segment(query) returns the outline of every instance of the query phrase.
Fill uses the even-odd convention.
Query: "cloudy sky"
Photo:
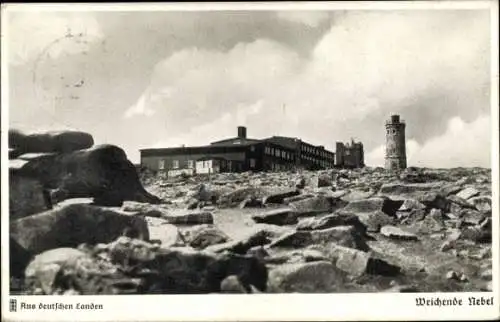
[[[98,143],[110,143],[123,147],[132,161],[139,161],[139,148],[203,144],[235,135],[237,125],[247,125],[249,138],[261,138],[274,135],[294,136],[334,151],[335,141],[361,140],[364,144],[367,165],[383,165],[385,136],[384,123],[391,113],[398,113],[407,123],[407,144],[409,165],[439,167],[470,166],[490,166],[490,19],[488,10],[355,10],[303,11],[80,12],[10,12],[8,17],[9,107],[9,126],[29,132],[48,130],[73,129],[90,132]]]

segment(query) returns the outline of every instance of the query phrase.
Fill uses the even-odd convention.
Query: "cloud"
[[[326,20],[330,17],[328,12],[324,11],[304,11],[281,11],[276,14],[281,19],[288,21],[305,25],[311,27],[318,27],[322,22]]]
[[[491,168],[490,155],[491,157],[491,118],[487,115],[482,115],[475,120],[469,123],[463,121],[460,117],[456,116],[450,119],[445,132],[441,135],[433,138],[421,144],[413,138],[408,139],[406,144],[407,150],[407,160],[409,166],[444,168],[465,166],[463,165]],[[371,151],[366,156],[366,163],[371,166],[384,166],[385,145],[381,145]]]
[[[41,54],[44,53],[54,60],[63,54],[74,54],[83,52],[89,49],[90,43],[103,37],[98,22],[88,13],[59,12],[61,13],[48,12],[22,11],[24,12],[14,12],[9,14],[10,20],[8,32],[9,40],[9,63],[15,65],[20,65],[28,62],[34,59]]]
[[[228,51],[222,51],[191,48],[179,51],[157,64],[149,88],[156,101],[146,100],[147,110],[155,110],[155,116],[164,119],[167,125],[164,135],[186,137],[185,144],[190,144],[187,133],[201,127],[212,127],[212,133],[223,135],[236,125],[229,123],[230,129],[223,129],[217,119],[228,113],[237,114],[241,106],[251,106],[259,101],[260,113],[247,114],[235,118],[235,123],[245,123],[256,137],[263,137],[277,134],[295,136],[333,149],[335,141],[355,138],[362,141],[369,152],[384,142],[384,120],[393,112],[401,113],[408,123],[407,134],[422,143],[441,133],[450,115],[456,115],[466,121],[474,120],[480,113],[489,114],[489,55],[488,16],[480,13],[423,11],[375,12],[354,12],[347,14],[326,33],[316,45],[309,58],[302,57],[290,48],[275,41],[262,39],[248,43],[240,43]],[[169,96],[161,94],[165,87],[169,89]]]
[[[51,48],[48,58],[36,69],[38,77],[36,84],[46,89],[43,96],[31,94],[25,90],[32,78],[31,65],[14,66],[10,74],[15,85],[10,88],[11,103],[22,108],[12,109],[11,123],[46,123],[56,119],[92,133],[106,142],[122,145],[132,155],[139,147],[164,142],[165,146],[203,144],[236,134],[236,125],[247,125],[249,136],[257,138],[279,135],[298,137],[333,150],[337,141],[346,141],[352,137],[363,142],[366,151],[373,151],[384,143],[384,121],[392,113],[399,113],[407,122],[407,136],[415,147],[442,135],[452,117],[457,116],[467,125],[482,115],[488,117],[490,107],[489,12],[477,10],[417,10],[385,11],[349,11],[337,14],[316,11],[181,13],[97,13],[87,14],[53,13],[30,17],[25,14],[13,15],[10,29],[19,41],[15,50],[17,62],[25,63],[36,58],[42,48],[58,37],[64,37],[68,24],[74,32],[86,31],[89,43],[74,47],[68,43]],[[105,121],[116,117],[112,130]],[[83,78],[86,85],[75,88]]]

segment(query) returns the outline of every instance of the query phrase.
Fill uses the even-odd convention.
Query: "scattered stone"
[[[486,219],[484,218],[486,218],[484,214],[478,211],[474,210],[467,210],[463,212],[461,217],[464,223],[464,224],[471,225],[478,225]]]
[[[361,200],[368,199],[374,196],[375,192],[371,191],[356,190],[352,190],[351,192],[345,193],[344,194],[341,198],[343,201],[348,202],[358,201]]]
[[[481,287],[481,291],[491,292],[493,291],[492,282],[493,281],[490,281],[488,282]]]
[[[325,174],[320,174],[316,176],[313,176],[310,180],[309,185],[315,188],[327,187],[331,187],[332,185],[332,178]]]
[[[366,232],[367,228],[359,219],[356,215],[350,214],[345,215],[339,214],[332,214],[323,217],[317,218],[307,218],[303,220],[299,221],[296,227],[297,230],[311,230],[324,229],[339,226],[354,226],[363,234]]]
[[[465,240],[469,240],[478,243],[491,243],[492,239],[492,233],[491,229],[488,230],[482,229],[479,227],[466,227],[462,230],[461,235],[461,239]]]
[[[242,284],[237,276],[233,275],[226,277],[221,283],[221,293],[236,294],[248,293],[244,286]]]
[[[263,246],[257,246],[250,248],[247,252],[247,253],[250,257],[251,256],[255,257],[262,260],[263,260],[270,255],[269,254]]]
[[[272,242],[268,247],[275,248],[273,247],[296,248],[305,247],[316,244],[326,244],[334,242],[342,246],[363,250],[368,250],[369,248],[366,243],[366,239],[354,226],[338,226],[332,228],[310,231],[294,231],[288,234],[286,234]]]
[[[325,261],[319,261],[315,262],[290,264],[284,264],[270,270],[268,282],[268,291],[272,293],[291,293],[295,292],[302,293],[324,293],[335,292],[341,284],[345,277],[343,272],[339,270],[329,262]]]
[[[479,197],[474,197],[469,199],[468,202],[469,202],[474,205],[476,209],[482,212],[491,212],[492,208],[491,207],[491,197],[487,196],[477,196]]]
[[[418,240],[417,236],[411,232],[405,231],[397,227],[393,226],[385,226],[381,228],[380,232],[382,235],[392,239],[401,240]]]
[[[277,225],[292,225],[298,223],[298,216],[297,212],[293,209],[289,207],[285,208],[280,208],[268,211],[264,213],[252,216],[252,219],[257,223],[261,223]]]
[[[424,220],[415,223],[417,226],[417,232],[424,233],[428,234],[441,231],[445,229],[444,217],[442,211],[438,209],[433,208],[426,216]]]
[[[469,187],[462,190],[458,193],[457,192],[456,196],[465,200],[466,200],[478,195],[480,193],[477,189],[470,187]]]
[[[143,217],[129,215],[107,208],[83,204],[71,204],[66,206],[16,220],[10,222],[10,236],[20,245],[32,254],[36,254],[53,248],[70,247],[76,247],[83,242],[93,244],[110,242],[124,234],[136,238],[149,239],[149,233],[146,221]]]
[[[358,277],[364,274],[391,276],[399,275],[401,269],[397,266],[390,264],[383,260],[374,257],[369,253],[361,251],[356,249],[335,245],[327,251],[330,258],[335,262],[337,267],[350,275]]]
[[[390,216],[395,216],[396,211],[400,208],[403,202],[401,201],[394,201],[387,198],[375,197],[374,198],[364,199],[351,202],[341,210],[348,212],[357,213],[355,214],[364,213],[372,213],[376,211],[381,211]]]
[[[209,246],[224,243],[228,241],[229,237],[223,232],[219,229],[212,225],[200,225],[184,231],[182,232],[183,240],[190,246],[196,249],[203,249]]]
[[[485,270],[480,273],[480,278],[486,280],[490,280],[491,282],[492,278],[492,269],[490,268]]]
[[[83,252],[73,248],[58,248],[46,251],[36,256],[27,267],[25,272],[25,276],[29,283],[33,282],[43,290],[44,294],[54,294],[54,283],[57,275],[61,269],[62,266],[69,265],[74,265],[74,264],[78,258],[88,256]]]
[[[265,204],[281,204],[283,203],[285,198],[289,198],[300,194],[300,191],[296,189],[291,189],[289,190],[288,190],[266,196],[263,200],[264,205]]]
[[[298,179],[295,182],[295,187],[298,189],[304,189],[306,185],[306,181],[305,178],[302,177]]]
[[[339,200],[335,200],[332,198],[324,196],[317,196],[315,197],[309,198],[297,201],[291,202],[288,204],[290,208],[294,209],[297,213],[301,213],[302,215],[324,213],[331,212],[336,209],[342,207],[346,204]]]
[[[437,191],[443,186],[443,182],[432,182],[428,183],[393,183],[383,184],[380,188],[378,194],[381,196],[385,196],[393,200],[417,199],[427,192],[433,191]]]
[[[240,209],[249,208],[260,208],[264,207],[264,206],[261,200],[260,200],[255,197],[251,197],[246,199],[240,203],[239,207]]]
[[[413,199],[406,199],[403,203],[399,209],[399,211],[404,211],[419,210],[424,209],[427,207],[425,205],[417,200]]]
[[[417,287],[416,287],[412,285],[396,285],[392,287],[384,291],[384,292],[391,293],[415,293],[419,292]]]
[[[166,223],[163,221],[159,221],[152,225],[151,219],[148,226],[149,232],[149,240],[152,241],[159,242],[163,248],[167,248],[173,246],[184,245],[185,242],[177,227],[171,224]]]
[[[461,234],[461,231],[457,229],[455,229],[448,234],[447,239],[441,246],[440,249],[441,251],[445,252],[455,247],[457,242],[460,238]]]
[[[252,248],[258,246],[268,245],[271,241],[269,237],[269,232],[265,230],[259,230],[244,237],[240,240],[234,240],[219,244],[209,246],[204,250],[216,253],[221,253],[227,251],[234,253],[241,254],[246,254],[248,250]]]
[[[179,225],[193,225],[210,224],[214,224],[212,213],[204,211],[188,212],[183,211],[178,213],[170,212],[168,215],[164,215],[163,218],[167,220],[170,224]]]
[[[451,280],[458,280],[458,275],[455,271],[451,270],[446,273],[446,279]]]

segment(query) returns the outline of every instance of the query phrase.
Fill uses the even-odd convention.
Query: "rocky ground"
[[[410,168],[399,174],[388,172],[381,168],[349,169],[295,172],[223,174],[192,177],[167,178],[145,171],[140,171],[140,180],[147,191],[163,200],[161,204],[127,201],[120,207],[96,205],[85,199],[69,199],[54,205],[53,209],[11,220],[11,292],[26,294],[103,294],[188,293],[381,292],[423,292],[490,291],[492,287],[491,215],[491,170],[478,168],[436,169]]]

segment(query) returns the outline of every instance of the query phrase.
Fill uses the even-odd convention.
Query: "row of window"
[[[158,168],[161,170],[165,169],[165,160],[159,160]],[[179,167],[179,160],[172,160],[172,168],[174,169],[178,169]],[[188,160],[187,163],[187,168],[194,168],[194,161],[192,160]],[[205,167],[205,161],[203,161],[203,167]]]
[[[198,161],[197,163],[197,167],[205,168],[209,168],[212,167],[212,160],[207,160],[203,161]],[[256,166],[256,159],[252,158],[250,159],[249,160],[249,164],[250,168],[255,168]],[[159,160],[159,164],[158,167],[161,171],[165,169],[165,160]],[[172,163],[172,169],[178,169],[179,167],[179,160],[173,160]],[[191,169],[194,168],[194,161],[192,160],[188,160],[187,163],[187,168]],[[221,166],[225,167],[226,163],[225,161],[221,161]],[[231,162],[230,160],[229,163]]]
[[[286,160],[293,160],[294,158],[292,153],[276,148],[269,147],[265,147],[265,154],[272,156],[279,157],[280,157]]]
[[[317,148],[310,146],[302,145],[301,148],[302,152],[314,154],[322,157],[327,158],[328,157],[333,158],[333,155],[330,153],[324,150],[320,150]]]

